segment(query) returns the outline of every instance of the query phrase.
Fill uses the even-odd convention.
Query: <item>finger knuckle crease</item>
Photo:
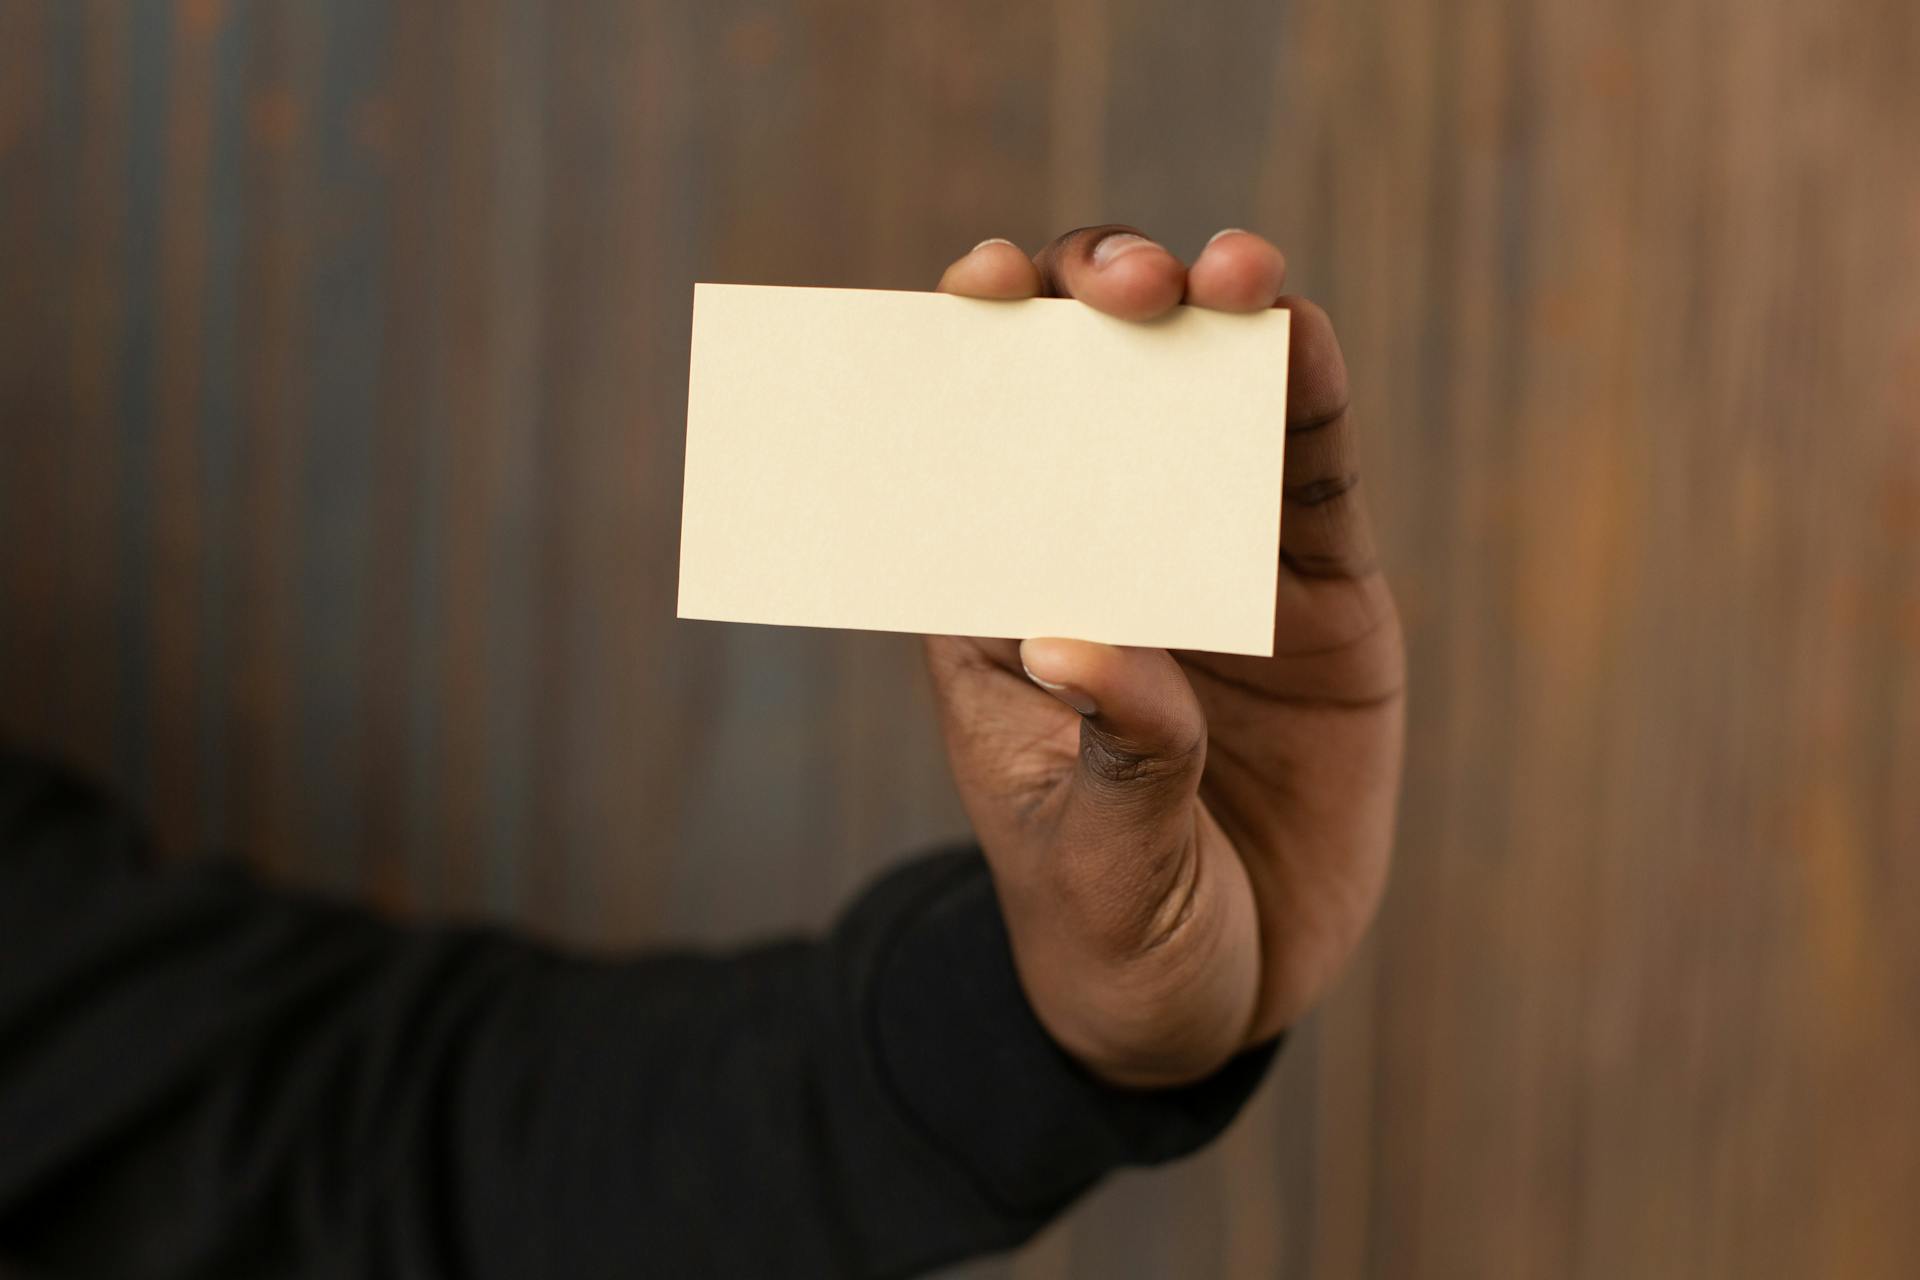
[[[1374,572],[1377,566],[1370,557],[1332,553],[1305,553],[1282,546],[1280,558],[1290,571],[1303,578],[1316,579],[1355,579],[1365,577]]]
[[[1328,405],[1312,408],[1300,418],[1288,422],[1286,432],[1289,436],[1296,436],[1320,430],[1341,421],[1349,411],[1349,400],[1343,396]]]
[[[1141,751],[1098,737],[1090,737],[1083,752],[1089,772],[1102,782],[1118,787],[1135,787],[1169,781],[1183,777],[1193,770],[1196,755],[1204,750],[1204,742],[1196,742],[1172,751]]]
[[[1284,487],[1283,494],[1285,500],[1303,507],[1316,507],[1344,496],[1358,486],[1361,478],[1356,470]]]

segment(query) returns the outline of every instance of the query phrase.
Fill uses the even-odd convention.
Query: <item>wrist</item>
[[[994,1202],[1049,1214],[1107,1169],[1125,1164],[1151,1164],[1189,1153],[1219,1133],[1257,1085],[1274,1053],[1271,1044],[1233,1056],[1183,1089],[1156,1080],[1130,1084],[1108,1078],[1063,1049],[1058,1038],[1041,1023],[1017,973],[1001,906],[978,857],[909,869],[896,877],[905,895],[881,886],[855,914],[878,924],[863,1001],[876,1065],[886,1093],[915,1118],[913,1127],[977,1180]],[[1093,1050],[1108,1067],[1126,1065]]]
[[[1234,910],[1235,899],[1197,893],[1187,922],[1151,946],[1114,953],[1075,945],[1058,934],[1058,911],[1014,926],[1010,935],[1016,973],[1038,1021],[1051,1040],[1078,1065],[1103,1083],[1131,1090],[1176,1088],[1206,1079],[1254,1042],[1251,1034],[1260,996],[1261,956],[1251,910]]]

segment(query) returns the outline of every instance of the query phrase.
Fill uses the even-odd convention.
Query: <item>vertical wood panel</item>
[[[155,826],[191,839],[203,833],[201,758],[199,748],[199,651],[207,549],[201,431],[207,357],[210,212],[221,18],[217,3],[181,7],[174,29],[163,128],[157,310],[167,321],[154,336],[155,374],[147,387],[135,390],[152,404],[152,617],[147,729],[153,749],[150,807]]]
[[[386,250],[383,356],[370,475],[370,557],[366,582],[362,707],[367,742],[360,768],[365,800],[362,875],[381,902],[439,909],[452,900],[443,867],[442,782],[436,707],[443,677],[435,642],[442,579],[436,537],[444,507],[445,459],[439,448],[449,416],[443,390],[447,228],[457,209],[449,180],[452,63],[445,55],[445,26],[430,5],[389,5],[385,82],[363,105],[360,127],[385,159],[393,190],[382,235]]]
[[[312,86],[304,94],[308,122],[301,149],[288,153],[306,166],[288,196],[304,199],[306,207],[289,210],[289,233],[301,247],[301,282],[291,307],[289,336],[300,342],[292,370],[301,443],[293,463],[291,542],[294,597],[289,606],[293,703],[299,734],[292,815],[304,867],[337,885],[357,885],[361,865],[354,845],[363,837],[365,802],[359,763],[366,749],[360,690],[364,687],[365,582],[372,552],[372,499],[368,475],[374,455],[384,351],[386,205],[391,187],[379,150],[368,145],[362,112],[383,81],[388,43],[387,7],[372,0],[341,1],[302,9],[299,25],[289,30]]]
[[[53,733],[60,576],[62,439],[56,430],[64,409],[56,369],[70,322],[70,292],[53,288],[67,257],[60,184],[72,165],[55,140],[72,129],[60,109],[75,93],[64,81],[55,14],[40,5],[0,7],[0,257],[8,266],[0,275],[0,414],[8,428],[0,431],[0,644],[0,726],[44,740]]]
[[[235,834],[241,845],[269,866],[287,871],[302,866],[310,847],[300,829],[299,697],[294,669],[299,609],[299,522],[311,371],[307,357],[312,341],[305,306],[311,281],[311,224],[317,214],[313,181],[316,85],[324,52],[324,33],[310,11],[296,7],[264,11],[249,23],[247,96],[248,180],[243,196],[240,326],[236,363],[243,427],[234,528],[228,533],[243,550],[237,567],[232,714]],[[340,778],[327,783],[349,795],[355,780]]]
[[[60,361],[67,379],[65,420],[43,426],[65,438],[59,485],[63,520],[57,538],[64,592],[59,612],[61,626],[53,676],[61,696],[49,719],[56,747],[78,762],[117,774],[124,760],[116,750],[126,670],[116,659],[124,585],[116,580],[116,534],[124,472],[118,450],[121,352],[126,324],[129,107],[133,78],[125,9],[110,3],[63,7],[57,15],[67,52],[59,71],[79,79],[80,118],[71,173],[62,175],[63,217],[72,221],[74,244],[67,277],[72,313]]]
[[[695,278],[922,288],[974,241],[1123,217],[1188,252],[1225,223],[1269,231],[1343,331],[1371,489],[1411,635],[1413,701],[1400,862],[1379,929],[1231,1135],[1193,1162],[1118,1178],[1020,1256],[961,1267],[967,1277],[1899,1276],[1920,1248],[1907,1200],[1920,1179],[1920,943],[1920,116],[1920,9],[1903,0],[1595,5],[1569,0],[845,5],[837,0],[303,5],[27,2],[0,8],[0,727],[97,769],[147,803],[170,847],[232,842],[284,876],[360,889],[394,908],[487,912],[581,942],[722,941],[820,923],[878,867],[962,830],[914,645],[903,638],[676,623],[672,615],[689,296]]]

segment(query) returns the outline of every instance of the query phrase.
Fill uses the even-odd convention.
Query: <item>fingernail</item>
[[[1225,228],[1213,234],[1202,248],[1210,245],[1224,236],[1238,234],[1252,234],[1241,228]]]
[[[1017,249],[1016,245],[1008,239],[997,237],[993,237],[983,240],[970,249],[969,254],[976,253],[990,245],[1003,245]]]
[[[1084,691],[1069,685],[1051,682],[1037,676],[1023,664],[1023,671],[1033,683],[1073,709],[1082,716],[1096,715],[1097,708],[1091,697]]]
[[[1103,269],[1126,254],[1145,248],[1158,248],[1156,243],[1142,236],[1132,233],[1121,232],[1105,236],[1093,246],[1091,257],[1095,268]]]

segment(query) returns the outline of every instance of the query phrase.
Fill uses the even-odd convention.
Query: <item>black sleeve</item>
[[[344,905],[265,886],[228,867],[150,870],[138,831],[96,795],[44,767],[0,754],[0,1262],[60,1276],[898,1276],[1022,1241],[1113,1166],[1180,1156],[1219,1133],[1257,1083],[1273,1050],[1252,1051],[1200,1086],[1154,1094],[1113,1091],[1088,1078],[1047,1039],[1021,996],[983,861],[971,850],[913,862],[865,893],[824,941],[775,944],[735,954],[580,958],[484,929],[404,926]]]

